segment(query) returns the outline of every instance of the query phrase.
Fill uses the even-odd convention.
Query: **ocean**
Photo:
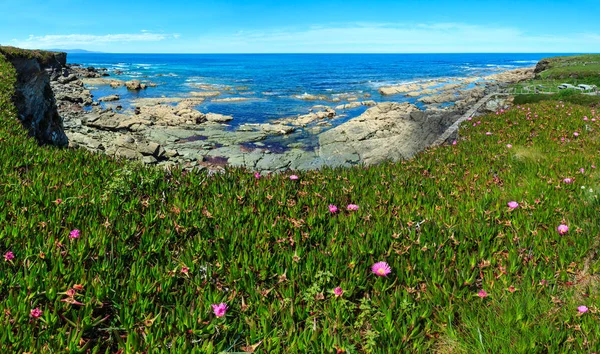
[[[352,97],[362,100],[410,102],[415,103],[416,98],[409,98],[402,95],[382,96],[377,90],[382,86],[442,78],[452,78],[489,75],[504,70],[533,66],[542,58],[559,55],[555,53],[539,54],[330,54],[108,54],[85,53],[68,55],[68,62],[90,66],[107,68],[112,77],[122,80],[138,79],[150,81],[159,85],[137,92],[131,92],[122,87],[115,89],[108,86],[97,86],[91,91],[96,98],[112,94],[119,94],[124,108],[131,108],[131,100],[136,98],[167,97],[188,97],[192,91],[220,91],[219,97],[210,98],[197,107],[200,111],[224,114],[233,116],[232,127],[247,123],[263,123],[273,119],[307,114],[314,105],[334,106],[348,102],[344,99]],[[345,112],[344,120],[338,120],[337,124],[361,114],[368,107],[360,107]],[[213,102],[213,99],[235,98],[247,98],[242,102]],[[317,100],[305,100],[309,95],[317,96]],[[115,71],[122,71],[121,75],[115,75]]]

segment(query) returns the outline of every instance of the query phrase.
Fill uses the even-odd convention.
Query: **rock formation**
[[[319,156],[325,165],[334,166],[348,166],[359,163],[373,164],[388,160],[395,161],[410,158],[428,146],[449,126],[459,117],[455,113],[431,110],[421,111],[416,106],[406,103],[384,102],[368,110],[362,115],[319,135]]]
[[[51,144],[59,146],[68,146],[68,139],[63,128],[63,121],[58,113],[55,98],[50,85],[50,73],[58,73],[66,63],[66,53],[56,53],[42,52],[36,55],[31,52],[9,48],[0,48],[0,55],[4,55],[15,68],[17,73],[17,81],[13,101],[17,109],[21,122],[28,130],[31,136],[35,137],[41,144]]]

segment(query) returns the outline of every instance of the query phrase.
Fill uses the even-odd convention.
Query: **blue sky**
[[[372,0],[318,1],[268,0],[246,1],[187,0],[103,1],[71,0],[0,0],[2,14],[0,24],[0,44],[32,48],[83,49],[108,52],[139,53],[302,53],[310,52],[349,53],[546,52],[600,52],[600,27],[598,19],[600,0],[556,1],[552,0],[538,1],[408,1]]]

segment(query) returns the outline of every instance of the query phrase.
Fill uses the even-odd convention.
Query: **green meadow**
[[[210,176],[207,172],[165,171],[78,150],[39,146],[18,123],[10,100],[15,79],[14,69],[0,57],[0,353],[215,353],[238,352],[273,353],[391,353],[414,352],[466,353],[527,353],[592,352],[600,350],[598,250],[600,228],[600,107],[548,100],[465,121],[456,144],[428,149],[410,161],[314,172],[294,172],[299,179],[289,179],[293,172],[256,178],[252,172],[233,168]],[[380,277],[370,269],[376,262],[388,263],[392,273]],[[210,305],[225,303],[228,309],[217,316]],[[359,210],[347,210],[354,203]]]

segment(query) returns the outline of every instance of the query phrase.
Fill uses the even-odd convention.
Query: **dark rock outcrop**
[[[541,59],[537,64],[534,70],[534,74],[536,74],[536,75],[544,71],[549,68],[550,64],[551,64],[550,60],[546,59]]]
[[[68,146],[68,139],[63,128],[63,121],[58,113],[55,98],[50,85],[50,78],[49,73],[55,73],[61,70],[66,61],[66,54],[42,52],[42,55],[20,50],[7,51],[3,49],[0,54],[4,55],[16,69],[17,79],[13,101],[18,111],[21,122],[40,143],[61,146]]]

